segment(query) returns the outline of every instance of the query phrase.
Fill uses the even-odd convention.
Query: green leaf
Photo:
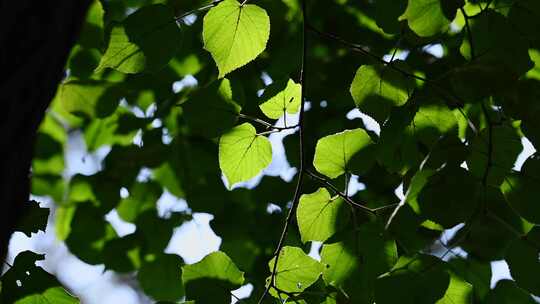
[[[411,127],[416,111],[417,110],[407,105],[393,109],[388,119],[381,127],[380,139],[377,145],[377,159],[391,172],[398,172],[402,174],[421,163],[424,156],[420,153],[416,138],[414,137],[415,129]]]
[[[400,17],[400,21],[406,19],[409,26],[416,34],[422,37],[429,37],[444,32],[449,28],[450,22],[447,18],[441,5],[441,3],[449,0],[439,1],[441,0],[409,0],[407,8],[404,14]]]
[[[192,97],[181,106],[184,112],[187,125],[190,127],[193,133],[202,135],[209,138],[217,137],[234,126],[238,119],[238,114],[240,113],[241,107],[238,102],[239,97],[228,79],[223,79],[217,81],[202,89],[194,93]]]
[[[321,253],[321,263],[326,264],[323,274],[323,278],[326,284],[338,287],[342,286],[348,279],[352,277],[355,271],[358,271],[359,263],[359,258],[355,255],[354,248],[354,241],[351,245],[345,242],[337,242],[323,245]]]
[[[105,245],[103,251],[104,262],[106,270],[112,270],[119,273],[126,273],[131,272],[139,268],[141,264],[140,255],[141,255],[140,240],[138,239],[136,234],[130,234],[120,238],[116,238],[108,241]]]
[[[472,54],[472,49],[468,39],[464,39],[460,48],[460,52],[465,58],[470,59],[475,56],[477,62],[487,66],[501,67],[515,79],[529,70],[533,65],[528,53],[528,43],[512,26],[506,17],[492,10],[486,10],[476,17],[470,20],[471,34],[473,38],[475,54]],[[502,43],[505,47],[499,47]]]
[[[361,258],[363,269],[362,270],[369,279],[374,279],[391,268],[396,262],[398,258],[398,254],[395,241],[390,239],[385,230],[383,225],[379,222],[370,222],[362,225],[358,228],[358,254]]]
[[[296,215],[302,242],[313,241],[319,241],[324,242],[346,224],[346,219],[348,219],[347,209],[342,209],[347,206],[340,197],[331,197],[326,188],[319,188],[315,193],[301,195]]]
[[[348,130],[335,134],[324,137],[318,140],[315,150],[315,154],[313,164],[318,172],[332,178],[336,178],[343,174],[350,171],[349,161],[358,153],[363,154],[367,154],[365,161],[369,163],[372,158],[368,156],[371,152],[373,142],[365,130],[361,129],[355,129],[353,130]]]
[[[265,49],[270,33],[270,20],[265,10],[253,4],[241,4],[235,0],[225,0],[209,11],[204,18],[203,31],[204,48],[210,52],[219,69],[219,78],[223,77],[230,72],[248,63],[256,58]]]
[[[423,143],[428,146],[431,146],[438,141],[441,136],[446,134],[453,130],[457,136],[457,121],[453,112],[445,105],[423,105],[418,110],[413,120],[412,127],[414,128],[415,136]]]
[[[176,173],[170,163],[166,162],[161,166],[153,171],[153,179],[160,183],[164,188],[172,194],[179,198],[185,198],[185,192],[180,180],[176,177]]]
[[[178,219],[175,215],[165,219],[157,216],[157,210],[148,210],[140,214],[139,215],[135,223],[137,227],[136,233],[141,243],[142,242],[147,253],[151,253],[158,254],[163,252],[169,243],[175,227],[180,225],[184,219],[181,215]]]
[[[379,0],[375,2],[376,10],[376,21],[377,25],[387,33],[393,33],[391,34],[399,33],[400,29],[400,22],[398,19],[399,16],[403,14],[407,6],[407,0]]]
[[[380,65],[363,65],[357,71],[350,87],[350,92],[357,107],[363,112],[371,116],[381,124],[390,113],[392,106],[400,106],[406,103],[409,98],[414,87],[414,81],[410,78],[393,69]]]
[[[530,40],[537,40],[538,38],[537,34],[540,29],[540,2],[533,0],[523,0],[518,2],[514,2],[510,11],[508,17],[510,21],[520,32],[523,35]]]
[[[426,304],[435,303],[444,296],[450,282],[450,275],[444,270],[442,262],[437,258],[432,256],[420,255],[417,259],[412,259],[405,257],[401,257],[394,269],[386,275],[382,276],[377,280],[376,291],[376,304],[392,304],[396,303],[405,304]]]
[[[176,53],[180,45],[182,37],[180,30],[175,22],[173,11],[163,4],[156,4],[148,6],[142,8],[127,17],[122,23],[113,25],[109,35],[109,39],[107,48],[96,71],[109,67],[124,73],[139,73],[145,71],[155,72],[165,66]]]
[[[477,202],[476,195],[478,182],[463,168],[455,166],[456,167],[446,167],[433,175],[429,176],[427,183],[419,193],[417,199],[421,214],[447,228],[450,228],[469,219],[469,218],[475,211]]]
[[[275,286],[279,289],[286,292],[301,292],[313,284],[320,276],[324,268],[322,264],[307,255],[299,247],[284,246],[280,253],[277,266],[275,280]],[[275,257],[269,263],[269,268],[272,272],[275,262]]]
[[[185,285],[186,291],[186,298],[195,300],[198,303],[228,303],[230,300],[230,291],[239,288],[244,282],[244,273],[240,271],[231,259],[224,252],[218,251],[208,255],[199,262],[191,265],[187,265],[183,267],[182,279]]]
[[[87,202],[78,205],[71,220],[70,228],[70,232],[65,242],[71,253],[75,254],[78,258],[87,263],[94,265],[103,263],[103,257],[102,253],[105,243],[110,239],[115,238],[115,233],[111,226],[105,221],[103,213],[91,203]]]
[[[490,285],[492,274],[491,270],[491,266],[489,262],[480,262],[474,259],[470,259],[454,258],[449,261],[451,268],[460,277],[464,279],[472,285],[477,299],[484,299],[487,294],[490,290]],[[454,275],[451,279],[454,280]]]
[[[136,182],[129,190],[129,196],[126,198],[121,200],[116,209],[119,215],[124,221],[131,222],[135,222],[137,216],[147,210],[155,209],[158,201],[163,191],[161,185],[150,181],[142,183]]]
[[[518,156],[522,150],[522,146],[520,137],[512,126],[506,125],[503,125],[490,128],[483,129],[478,136],[473,139],[470,145],[471,154],[467,159],[467,165],[473,175],[481,180],[487,172],[486,180],[489,185],[498,187],[503,181],[506,175],[511,171]]]
[[[118,106],[122,93],[120,89],[114,83],[102,81],[88,80],[71,80],[62,84],[60,88],[60,100],[65,110],[72,114],[82,116],[91,117],[98,117],[102,118],[111,115]]]
[[[264,114],[269,118],[273,119],[277,119],[286,114],[294,114],[298,112],[300,108],[301,90],[301,85],[294,82],[293,80],[289,79],[284,89],[276,93],[276,87],[282,88],[282,84],[278,83],[274,83],[266,88],[261,98],[262,103],[258,106]]]
[[[34,294],[26,297],[14,303],[15,304],[41,304],[45,303],[66,304],[77,304],[81,302],[78,299],[69,294],[64,288],[60,287],[53,287],[47,289],[38,295]]]
[[[255,129],[250,123],[245,123],[232,129],[221,137],[219,143],[219,163],[220,167],[227,179],[230,189],[236,182],[246,181],[254,177],[269,165],[272,159],[272,148],[269,140],[264,136],[257,134]]]
[[[540,168],[540,160],[536,157],[531,157],[523,165],[521,172],[507,175],[501,187],[501,189],[506,199],[510,204],[522,217],[531,222],[536,224],[540,224],[540,204],[538,204],[538,198],[540,195],[540,190],[538,186],[538,181],[540,178],[539,172]]]
[[[529,232],[525,238],[514,240],[508,249],[506,256],[506,260],[509,266],[511,275],[518,285],[536,295],[540,295],[540,282],[538,279],[536,274],[540,273],[540,262],[538,258],[540,251],[540,229],[537,225],[534,229]]]
[[[98,0],[92,1],[87,13],[85,22],[83,24],[81,29],[78,43],[83,47],[89,49],[94,48],[98,48],[102,47],[104,32],[103,34],[104,22],[104,17],[105,13],[102,2]]]
[[[488,304],[533,304],[538,303],[527,292],[517,286],[516,286],[515,282],[508,280],[500,280],[492,291],[487,295],[485,303]]]
[[[471,284],[460,278],[454,275],[451,275],[450,283],[447,290],[442,299],[438,300],[435,304],[467,304],[471,303],[472,299],[472,294],[473,288]]]
[[[137,275],[137,278],[144,292],[155,300],[164,301],[175,301],[180,299],[184,294],[182,282],[182,267],[183,261],[181,257],[173,254],[160,254],[152,260],[143,264]]]
[[[349,297],[352,303],[373,303],[376,278],[390,269],[395,263],[397,259],[397,250],[395,242],[389,238],[382,224],[378,222],[369,222],[360,225],[357,229],[353,230],[337,235],[334,239],[339,239],[339,242],[323,245],[321,253],[321,263],[326,264],[326,267],[323,273],[323,278],[326,284],[333,286],[341,290],[346,290]]]

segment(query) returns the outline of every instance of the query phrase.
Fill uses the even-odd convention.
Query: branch
[[[317,175],[309,170],[306,170],[306,174],[312,178],[318,181],[335,192],[339,196],[352,206],[356,207],[369,213],[376,215],[377,212],[380,211],[391,208],[396,206],[398,204],[391,204],[376,208],[370,208],[358,203],[353,201],[348,195],[342,192],[325,178]]]
[[[398,67],[399,66],[392,65],[391,61],[388,61],[366,49],[364,46],[347,41],[338,36],[328,32],[324,32],[308,24],[309,30],[315,33],[324,38],[338,42],[343,45],[347,47],[351,50],[362,54],[371,58],[382,64],[387,66],[400,73],[406,76],[420,80],[427,83],[431,83],[432,81],[423,77],[416,75]]]
[[[308,24],[308,29],[320,36],[329,40],[335,41],[345,46],[351,50],[367,56],[384,65],[398,72],[407,77],[419,80],[430,86],[438,91],[439,96],[451,103],[453,105],[457,106],[460,112],[467,121],[474,133],[477,133],[477,129],[474,124],[463,111],[462,108],[465,103],[459,96],[441,86],[435,81],[422,77],[409,72],[395,65],[393,65],[391,61],[386,61],[381,57],[371,52],[361,45],[349,42],[334,34],[322,31]]]
[[[304,138],[304,120],[306,84],[306,77],[307,43],[307,11],[306,4],[307,0],[301,0],[302,18],[303,16],[302,25],[303,29],[302,38],[302,59],[300,73],[300,83],[301,87],[300,106],[299,120],[298,124],[299,130],[299,158],[300,162],[299,169],[299,174],[292,202],[292,205],[288,212],[278,244],[274,253],[275,259],[271,275],[270,280],[257,304],[261,304],[268,293],[271,287],[275,287],[275,280],[277,272],[277,267],[281,251],[283,247],[288,231],[293,219],[293,215],[297,207],[301,193],[304,176],[306,172],[305,167]]]

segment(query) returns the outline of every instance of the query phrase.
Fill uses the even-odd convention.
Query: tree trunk
[[[0,121],[1,146],[0,157],[0,258],[4,259],[7,253],[9,240],[21,215],[22,206],[28,201],[30,188],[30,169],[36,132],[63,76],[65,63],[70,50],[75,42],[82,25],[90,0],[64,0],[51,2],[47,1],[24,0],[6,1],[0,3],[0,60],[2,69],[0,76],[0,95],[2,114]]]

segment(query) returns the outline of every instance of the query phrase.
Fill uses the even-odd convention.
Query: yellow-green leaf
[[[203,25],[203,32],[204,48],[210,52],[219,69],[219,78],[224,77],[228,73],[248,63],[256,58],[266,47],[270,32],[270,20],[265,10],[253,4],[241,4],[235,0],[225,0],[208,12],[204,18]]]
[[[265,136],[258,135],[255,128],[250,123],[245,123],[230,130],[221,137],[219,143],[219,161],[220,167],[226,177],[229,184],[229,188],[237,182],[246,181],[254,177],[269,165],[272,159],[272,150],[270,142]]]

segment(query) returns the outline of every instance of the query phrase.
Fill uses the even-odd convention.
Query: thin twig
[[[11,264],[5,260],[3,262],[10,268],[11,268],[14,266]]]
[[[231,296],[238,302],[236,303],[244,303],[244,300],[238,297],[232,292],[230,292]]]
[[[303,181],[305,173],[304,133],[304,110],[306,87],[306,78],[307,42],[307,15],[306,0],[301,0],[302,18],[303,16],[302,24],[303,28],[302,39],[302,59],[300,73],[300,83],[301,87],[300,106],[299,120],[298,124],[299,130],[299,164],[299,170],[297,182],[291,206],[287,215],[283,229],[274,254],[275,258],[270,280],[257,304],[261,304],[268,293],[271,287],[277,287],[275,283],[277,272],[277,266],[279,261],[280,253],[282,249],[290,226],[294,217],[293,216],[297,207],[301,193]]]
[[[329,188],[349,204],[360,209],[372,214],[376,215],[377,212],[394,207],[398,204],[391,204],[376,208],[370,208],[354,201],[344,193],[342,192],[325,178],[317,175],[309,170],[306,170],[306,174],[312,178],[318,181],[324,185]]]
[[[256,134],[256,135],[261,136],[267,135],[280,132],[282,130],[271,130],[267,131],[264,131]]]
[[[363,46],[358,44],[352,43],[334,34],[322,31],[308,24],[309,30],[326,39],[338,42],[351,50],[367,56],[384,65],[408,77],[419,80],[430,86],[436,90],[438,95],[453,105],[458,107],[459,110],[473,130],[477,130],[473,123],[461,109],[465,103],[459,96],[441,86],[436,82],[434,81],[407,71],[397,66],[368,50]]]
[[[212,8],[216,6],[224,0],[214,0],[213,2],[209,4],[190,11],[184,13],[180,15],[175,17],[174,20],[178,22],[182,21],[184,18],[190,15],[195,14],[199,12],[207,10]]]
[[[371,58],[382,64],[390,67],[394,70],[406,76],[420,80],[427,83],[431,83],[432,81],[423,77],[416,75],[405,70],[397,66],[391,64],[391,62],[386,60],[379,56],[366,49],[364,46],[347,41],[338,36],[328,32],[324,32],[310,25],[308,25],[309,30],[315,33],[324,38],[336,41],[352,50],[362,54]]]
[[[258,118],[247,115],[240,113],[239,112],[238,117],[241,118],[255,122],[265,126],[269,129],[280,130],[285,130],[294,129],[298,127],[298,125],[292,126],[286,127],[288,126],[282,127],[274,126],[274,125],[268,122]]]

